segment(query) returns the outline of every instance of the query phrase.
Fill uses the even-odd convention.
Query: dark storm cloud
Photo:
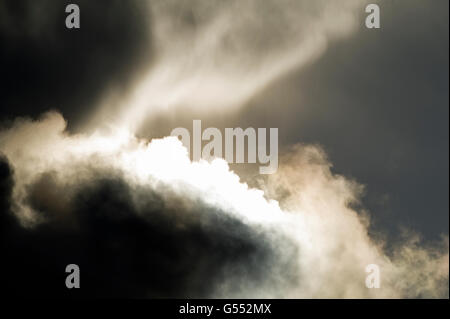
[[[10,201],[13,187],[14,183],[12,176],[12,172],[10,167],[6,159],[0,153],[0,211],[2,212],[0,215],[0,232],[2,248],[5,248],[3,240],[8,237],[10,232],[15,232],[17,226],[14,220],[15,218],[9,208],[11,204]]]
[[[285,259],[280,264],[280,256],[268,242],[266,235],[223,212],[198,202],[193,205],[183,205],[184,199],[159,195],[148,189],[132,189],[119,177],[99,177],[84,185],[75,185],[73,195],[68,206],[54,207],[55,195],[59,198],[70,192],[69,186],[61,187],[51,174],[43,174],[39,180],[28,188],[30,205],[41,214],[45,216],[46,222],[32,229],[21,228],[7,209],[13,183],[12,172],[4,158],[0,165],[0,174],[2,245],[2,262],[0,268],[0,286],[3,294],[11,296],[76,297],[205,297],[218,292],[220,284],[233,278],[235,287],[228,287],[235,295],[240,289],[240,281],[245,280],[246,286],[259,285],[267,280],[269,273],[289,273],[294,263]],[[82,289],[69,291],[65,286],[65,266],[72,263],[79,264],[81,271],[81,281]],[[290,258],[295,259],[296,251],[292,245]],[[284,247],[290,247],[289,241],[284,240]],[[134,203],[133,196],[137,196],[139,204]],[[288,275],[283,285],[288,284]]]
[[[351,203],[358,204],[362,188],[358,184],[341,176],[332,174],[324,151],[314,146],[295,146],[287,159],[283,156],[278,172],[257,189],[242,183],[223,160],[190,162],[181,142],[173,136],[149,141],[130,136],[106,137],[64,134],[64,119],[53,112],[38,121],[20,120],[0,133],[0,148],[13,169],[13,186],[9,167],[2,165],[3,217],[7,226],[3,239],[2,288],[17,295],[34,294],[42,296],[55,296],[55,291],[61,292],[60,296],[73,296],[61,286],[64,278],[61,268],[69,263],[79,263],[87,280],[87,289],[75,293],[84,296],[124,296],[143,297],[192,296],[221,297],[359,297],[448,297],[448,237],[426,246],[415,235],[408,235],[386,255],[383,241],[373,241],[367,234],[368,220],[353,209]],[[376,263],[383,271],[384,289],[368,290],[364,284],[364,270],[368,263]],[[6,205],[20,222],[20,226],[11,219]]]
[[[0,147],[11,163],[0,160],[0,223],[1,239],[0,288],[3,294],[12,296],[101,297],[179,297],[244,296],[323,297],[386,297],[448,297],[448,237],[442,246],[424,248],[413,238],[389,256],[367,236],[367,225],[349,203],[360,197],[360,187],[329,171],[330,163],[319,147],[306,147],[293,155],[291,163],[280,162],[279,175],[272,176],[283,186],[288,186],[285,200],[299,216],[285,215],[275,231],[272,217],[262,224],[246,224],[250,215],[279,217],[278,204],[266,202],[262,194],[239,183],[240,178],[222,167],[194,164],[186,165],[183,150],[171,148],[172,141],[131,140],[120,146],[114,135],[107,139],[67,134],[63,117],[52,114],[33,122],[21,119],[0,132]],[[201,119],[206,127],[279,127],[281,148],[298,142],[323,144],[336,170],[368,185],[366,200],[382,231],[396,231],[398,225],[411,224],[428,235],[448,231],[448,2],[382,1],[382,30],[367,30],[363,27],[364,15],[361,11],[361,29],[355,35],[339,42],[327,39],[323,57],[273,84],[234,114],[208,109],[207,113],[173,108],[154,117],[140,133],[146,137],[168,135],[173,127],[190,127],[193,119]],[[146,34],[150,22],[144,1],[80,1],[83,28],[77,31],[64,28],[64,5],[48,1],[0,1],[1,91],[2,120],[19,114],[36,115],[49,108],[60,108],[71,125],[79,124],[103,95],[130,82],[143,57],[148,61],[150,52]],[[384,290],[370,291],[363,285],[364,267],[373,262],[382,265]],[[175,48],[173,60],[171,54],[161,69],[177,71],[189,64],[195,73],[203,63],[188,63],[192,56]],[[82,290],[70,291],[64,286],[66,264],[80,264]],[[177,192],[170,178],[175,171],[189,188]],[[190,14],[181,17],[181,28],[198,29]],[[309,33],[308,23],[294,15],[293,20],[302,22],[291,30]],[[217,61],[208,46],[197,59]],[[240,218],[228,211],[235,200],[247,207],[238,209]],[[176,44],[177,32],[161,38],[165,44]],[[322,22],[329,26],[339,15],[335,9]],[[133,119],[145,116],[122,104]],[[159,16],[159,21],[173,25],[171,14]],[[174,88],[169,80],[168,91],[157,90],[165,99]],[[147,175],[153,176],[144,183],[129,182]],[[237,75],[232,82],[240,88],[242,77]],[[190,70],[180,82],[182,88],[191,75]],[[214,29],[201,34],[209,41]],[[295,54],[287,45],[281,52]],[[239,62],[239,55],[224,54]],[[227,95],[237,94],[225,86]],[[189,174],[182,174],[178,167],[188,170]],[[197,182],[208,187],[196,189]]]
[[[0,83],[0,117],[11,119],[18,115],[29,115],[36,116],[49,109],[58,109],[69,119],[70,127],[76,127],[93,109],[104,91],[109,89],[122,90],[126,88],[143,59],[147,62],[151,59],[148,37],[150,19],[145,1],[134,0],[130,1],[94,1],[84,0],[76,1],[81,10],[81,28],[76,30],[65,28],[65,7],[72,1],[32,0],[0,0],[0,68],[1,72]]]

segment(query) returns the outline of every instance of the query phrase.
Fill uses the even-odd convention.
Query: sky
[[[30,296],[167,298],[171,297],[336,298],[448,298],[448,158],[449,154],[448,111],[448,1],[380,0],[381,29],[368,29],[364,26],[366,1],[247,0],[243,1],[77,1],[81,12],[81,29],[65,28],[67,1],[0,0],[0,211],[2,243],[1,292],[16,297]],[[279,128],[279,170],[273,175],[260,175],[255,164],[228,164],[222,160],[193,162],[179,141],[169,135],[176,126],[191,129],[193,120],[200,119],[203,127]],[[65,266],[71,263],[80,265],[83,287],[75,291],[64,288]],[[368,289],[364,283],[368,263],[381,266],[381,289]]]

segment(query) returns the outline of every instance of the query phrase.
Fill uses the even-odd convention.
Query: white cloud
[[[297,146],[281,160],[279,170],[262,185],[261,189],[251,188],[240,181],[238,176],[230,170],[225,160],[190,162],[187,151],[175,137],[169,137],[148,141],[139,139],[124,131],[115,131],[110,135],[96,134],[71,136],[65,132],[65,122],[59,114],[50,113],[40,121],[21,120],[0,133],[0,151],[6,155],[15,172],[14,204],[13,208],[25,226],[32,227],[36,223],[42,222],[27,204],[27,186],[45,172],[53,172],[62,185],[89,182],[94,172],[119,171],[130,186],[142,186],[149,187],[163,196],[169,192],[186,199],[193,206],[200,201],[238,218],[251,227],[267,233],[274,240],[263,244],[277,248],[286,261],[293,257],[283,244],[269,234],[273,231],[280,232],[297,246],[299,259],[294,261],[297,266],[288,273],[273,273],[268,269],[270,280],[257,287],[243,284],[239,290],[231,284],[232,278],[226,280],[214,296],[253,297],[292,297],[296,298],[335,297],[351,298],[380,297],[396,298],[403,297],[448,297],[448,239],[444,239],[444,243],[431,247],[424,246],[411,235],[389,255],[384,251],[383,243],[373,241],[368,235],[368,218],[351,208],[350,204],[358,201],[362,188],[357,183],[331,173],[330,166],[323,151],[317,146]],[[369,289],[365,287],[365,267],[370,263],[381,266],[381,289]],[[287,278],[296,278],[290,287],[278,283],[285,282]]]
[[[164,1],[151,1],[151,26],[152,30],[150,62],[136,86],[125,98],[112,94],[105,100],[96,117],[102,124],[106,118],[113,119],[119,124],[136,131],[145,119],[158,111],[172,110],[176,107],[181,107],[212,112],[219,109],[229,111],[236,109],[271,82],[291,71],[306,65],[324,53],[329,42],[351,34],[358,26],[358,18],[364,10],[363,2],[356,0],[335,1],[319,0],[234,0],[230,1],[198,0],[183,4],[178,1]],[[116,114],[115,109],[121,110]]]

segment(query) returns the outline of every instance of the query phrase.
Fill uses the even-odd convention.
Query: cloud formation
[[[182,5],[177,1],[150,1],[151,22],[151,40],[154,56],[142,79],[130,93],[123,97],[112,94],[110,99],[106,99],[95,118],[102,123],[111,110],[119,110],[115,117],[116,124],[127,127],[133,131],[138,130],[145,119],[160,111],[170,111],[178,107],[199,110],[205,113],[220,110],[232,111],[236,109],[274,80],[311,62],[324,52],[329,42],[346,36],[352,33],[358,24],[358,17],[363,10],[363,2],[356,0],[348,0],[337,2],[322,0],[312,2],[305,0],[280,0],[212,1],[196,0]]]
[[[277,174],[262,182],[260,189],[243,184],[223,160],[191,162],[181,142],[171,137],[149,141],[140,139],[125,131],[115,131],[111,134],[71,135],[65,131],[66,122],[58,113],[49,113],[39,121],[19,120],[0,133],[0,150],[6,158],[0,166],[2,205],[11,209],[2,211],[6,261],[2,274],[9,274],[14,267],[32,267],[36,272],[28,276],[16,270],[17,277],[2,277],[7,284],[1,287],[16,287],[18,296],[39,291],[48,280],[48,295],[60,290],[51,290],[63,282],[65,264],[79,263],[86,282],[80,293],[89,296],[179,297],[288,297],[292,298],[333,297],[389,297],[448,297],[448,238],[432,246],[424,245],[415,236],[407,235],[405,241],[386,250],[382,241],[368,237],[368,214],[356,208],[363,188],[355,182],[331,173],[329,163],[323,151],[317,146],[297,146],[285,155]],[[365,267],[369,264],[380,265],[382,282],[380,290],[365,288]]]
[[[0,53],[2,74],[1,102],[8,118],[18,114],[36,115],[49,108],[59,108],[70,123],[87,119],[91,133],[72,134],[61,114],[52,112],[37,120],[19,118],[0,129],[0,225],[2,261],[0,265],[0,287],[2,293],[17,296],[112,297],[189,297],[389,298],[448,297],[448,237],[444,235],[441,242],[423,242],[419,235],[406,229],[401,242],[386,242],[381,234],[369,233],[370,215],[360,202],[364,187],[352,180],[332,173],[331,164],[321,147],[314,145],[295,145],[282,156],[277,174],[253,182],[259,187],[250,187],[222,160],[191,162],[180,142],[172,137],[149,140],[134,136],[144,121],[160,110],[164,116],[179,108],[212,114],[218,110],[236,110],[272,82],[291,71],[305,66],[324,54],[329,43],[354,33],[364,1],[255,0],[237,1],[193,0],[187,4],[175,0],[135,1],[79,1],[83,17],[80,32],[70,33],[63,28],[65,0],[55,5],[52,1],[0,1],[0,39],[6,49]],[[70,291],[64,287],[65,266],[72,263],[80,264],[82,290]],[[408,28],[406,34],[415,36],[403,46],[411,64],[376,63],[375,69],[408,70],[415,61],[410,51],[411,44],[417,42],[416,34]],[[368,289],[365,285],[367,264],[378,264],[381,270],[381,289]],[[326,58],[323,78],[329,78],[327,63],[345,60],[343,71],[364,69],[345,52],[337,60]],[[323,90],[334,86],[324,82],[319,73],[307,88],[324,98]],[[371,38],[371,46],[363,48],[361,61],[366,61],[366,52],[382,46]],[[335,122],[336,118],[315,103],[311,106]],[[440,72],[433,89],[448,80],[448,75]],[[336,85],[345,105],[349,100],[348,93]],[[400,36],[392,32],[389,41],[397,43]],[[296,113],[299,99],[295,95],[295,109],[287,114]],[[327,94],[326,98],[334,102],[336,94]],[[288,122],[282,115],[280,127]],[[391,104],[385,103],[391,117]]]

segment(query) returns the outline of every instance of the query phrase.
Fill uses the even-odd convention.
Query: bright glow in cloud
[[[134,89],[126,96],[110,96],[93,119],[94,128],[110,125],[105,132],[97,131],[90,135],[71,135],[65,131],[66,124],[61,115],[51,112],[38,121],[18,120],[10,127],[0,131],[0,150],[7,158],[14,171],[14,186],[12,196],[12,209],[24,227],[31,229],[46,222],[46,215],[34,210],[30,202],[30,187],[45,174],[51,174],[63,190],[63,196],[42,197],[60,212],[68,209],[77,189],[89,186],[98,176],[119,174],[120,178],[130,189],[149,190],[156,193],[177,211],[174,195],[195,209],[203,205],[215,211],[206,210],[208,214],[220,213],[232,216],[251,228],[267,235],[268,240],[260,245],[277,249],[281,257],[279,263],[291,259],[295,267],[282,272],[276,264],[263,267],[269,276],[256,285],[240,279],[239,290],[232,276],[226,276],[211,297],[289,297],[293,298],[336,297],[350,298],[379,297],[448,297],[448,237],[431,247],[424,245],[415,234],[406,234],[404,242],[394,245],[375,241],[367,235],[370,221],[367,213],[356,211],[351,204],[358,203],[362,190],[361,185],[332,173],[324,152],[317,146],[297,146],[281,158],[278,171],[261,182],[260,188],[251,188],[240,180],[224,160],[191,162],[180,141],[173,137],[150,140],[138,139],[134,134],[146,118],[155,112],[183,107],[210,112],[220,109],[235,110],[277,78],[312,61],[324,52],[329,42],[352,33],[357,25],[363,2],[356,0],[335,1],[323,0],[194,0],[187,2],[171,0],[151,0],[151,61]],[[370,263],[379,265],[381,272],[381,289],[369,289],[365,286],[366,268]],[[273,233],[280,233],[299,251],[297,256]],[[133,192],[135,206],[140,204],[140,193]],[[36,193],[47,191],[39,188]]]
[[[113,130],[109,136],[96,133],[90,136],[70,136],[65,131],[65,122],[59,114],[49,113],[39,122],[22,120],[0,133],[0,152],[5,154],[14,170],[13,209],[26,227],[45,222],[27,203],[27,186],[47,172],[53,172],[62,185],[89,183],[96,173],[118,171],[131,188],[141,185],[167,196],[168,190],[194,205],[200,200],[205,203],[237,218],[253,228],[270,235],[272,231],[280,232],[295,244],[299,252],[296,268],[287,273],[271,273],[271,268],[266,269],[271,276],[285,282],[289,278],[298,278],[290,286],[262,281],[258,287],[248,286],[243,281],[241,289],[235,291],[227,278],[213,296],[220,297],[297,297],[303,298],[320,297],[391,297],[442,297],[448,295],[448,239],[444,239],[442,246],[427,248],[421,245],[415,236],[410,236],[390,254],[385,253],[383,243],[375,242],[367,235],[368,219],[348,206],[358,201],[361,191],[361,186],[340,176],[333,175],[324,152],[315,146],[298,146],[282,160],[278,173],[270,177],[260,189],[250,188],[231,171],[224,160],[190,162],[187,151],[176,138],[170,137],[149,141],[138,139],[131,134]],[[365,267],[370,263],[381,266],[381,289],[368,289],[365,285]],[[273,238],[273,242],[263,243],[277,248],[286,259],[292,258],[289,251],[284,251],[284,245]]]

